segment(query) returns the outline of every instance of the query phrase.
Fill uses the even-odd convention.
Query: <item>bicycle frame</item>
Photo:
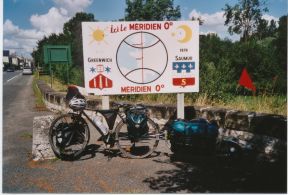
[[[92,125],[101,135],[101,136],[105,136],[105,135],[102,131],[88,115],[85,111],[86,110],[81,110],[83,111],[80,111],[78,115],[81,116],[83,114],[88,120]],[[115,114],[120,117],[120,118],[124,123],[125,121],[126,116],[125,112],[121,111],[118,108],[116,111],[115,109]],[[92,110],[96,112],[96,113],[100,113],[102,115],[106,122],[107,124],[107,120],[101,112],[102,111],[104,110]],[[108,138],[110,134],[114,133],[113,128],[111,129],[109,127],[108,125],[109,132],[108,130]],[[114,127],[116,119],[113,123],[113,127]],[[105,140],[106,143],[109,139],[107,141]]]

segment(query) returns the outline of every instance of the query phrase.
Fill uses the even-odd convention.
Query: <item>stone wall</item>
[[[204,118],[210,121],[215,120],[217,121],[221,129],[220,136],[233,137],[240,141],[242,141],[256,146],[258,151],[268,154],[277,153],[279,147],[287,151],[287,117],[279,115],[258,113],[254,112],[247,112],[236,110],[227,109],[211,107],[185,106],[185,119],[189,120],[200,117]],[[43,95],[43,98],[48,108],[54,111],[63,112],[67,112],[68,108],[65,102],[65,93],[60,93],[53,90],[46,84],[42,81],[38,80],[38,86]],[[150,113],[150,117],[162,127],[174,119],[176,119],[177,113],[175,105],[146,105]],[[87,96],[87,109],[101,109],[101,99],[96,99],[92,96]],[[113,102],[110,102],[112,107]]]

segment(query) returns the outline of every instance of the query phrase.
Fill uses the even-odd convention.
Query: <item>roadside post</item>
[[[158,93],[177,93],[177,118],[184,118],[184,93],[199,92],[199,21],[135,21],[131,22],[82,22],[83,54],[85,89],[88,94],[102,95],[102,101],[103,109],[109,109],[109,95],[153,94]]]
[[[110,109],[109,101],[110,103],[109,99],[109,96],[102,96],[102,108],[103,110],[107,110]]]
[[[67,84],[69,84],[69,64],[67,62],[66,65],[67,71],[66,69],[67,73]]]
[[[177,93],[177,118],[179,118],[184,119],[185,117],[184,107],[185,107],[184,97],[184,93]]]
[[[52,82],[53,74],[51,64],[50,62],[49,64],[49,68],[50,82],[51,88],[53,89],[52,85],[53,87],[53,80]]]
[[[53,87],[53,70],[50,71],[51,85],[52,90],[53,89],[52,85]]]

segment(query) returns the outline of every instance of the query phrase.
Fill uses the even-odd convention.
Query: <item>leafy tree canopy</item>
[[[276,56],[278,60],[279,63],[283,69],[286,74],[287,72],[287,26],[288,16],[286,15],[279,18],[279,26],[277,30],[277,37],[275,41],[276,47]]]
[[[173,2],[173,0],[126,0],[126,4],[127,6],[125,12],[125,20],[128,21],[157,21],[174,20],[178,20],[181,16],[180,7],[178,6],[174,7]]]
[[[94,15],[90,13],[86,13],[80,12],[81,13],[76,13],[76,15],[67,22],[64,24],[63,31],[64,34],[69,36],[73,36],[78,29],[81,29],[81,22],[86,21],[95,21],[94,16]]]
[[[248,40],[251,35],[255,32],[258,26],[261,22],[263,12],[267,12],[268,10],[266,6],[265,7],[266,3],[264,0],[238,0],[237,4],[233,6],[226,4],[224,9],[223,10],[225,11],[224,16],[226,17],[225,24],[225,25],[229,26],[228,29],[229,33],[232,34],[236,33],[241,35],[241,40],[246,41]]]

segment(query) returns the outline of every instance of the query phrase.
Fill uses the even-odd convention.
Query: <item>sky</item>
[[[125,3],[126,0],[3,0],[3,49],[7,49],[11,52],[15,52],[19,55],[29,57],[31,53],[36,46],[38,41],[52,33],[61,33],[63,28],[63,24],[73,17],[76,12],[83,11],[89,13],[93,13],[95,18],[100,21],[109,21],[124,18],[126,4]],[[179,5],[181,10],[181,20],[189,20],[192,16],[204,18],[204,25],[200,26],[200,32],[204,34],[211,32],[217,33],[222,39],[227,38],[233,40],[239,39],[239,36],[235,35],[231,36],[227,31],[227,27],[224,24],[223,9],[226,4],[232,5],[236,4],[239,0],[174,0],[174,6]],[[281,16],[287,14],[287,0],[267,0],[267,5],[269,12],[265,13],[263,17],[268,20],[273,19],[277,21]]]

